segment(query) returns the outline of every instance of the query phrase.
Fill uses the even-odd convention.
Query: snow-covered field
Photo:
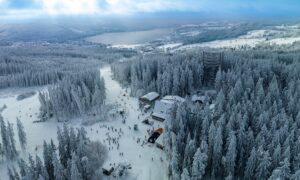
[[[146,44],[123,44],[119,45],[111,45],[110,47],[114,48],[129,49],[135,49],[143,46]]]
[[[287,45],[292,44],[296,42],[300,42],[299,29],[293,26],[286,26],[286,28],[284,29],[279,29],[278,27],[274,27],[274,29],[265,29],[249,31],[246,35],[238,36],[240,37],[230,39],[218,40],[207,42],[192,44],[185,45],[175,48],[177,50],[184,50],[198,48],[202,48],[206,47],[211,48],[237,48],[248,47],[252,48],[256,46],[261,44],[280,45]]]
[[[101,68],[101,74],[105,81],[107,89],[107,103],[116,103],[121,104],[121,107],[127,109],[128,113],[126,120],[126,124],[122,123],[121,119],[117,119],[113,121],[94,124],[94,125],[85,127],[89,137],[93,140],[99,140],[109,148],[108,157],[104,165],[106,167],[112,164],[122,162],[129,162],[132,166],[132,170],[130,170],[126,179],[135,180],[163,180],[168,179],[167,176],[166,158],[163,151],[153,146],[146,145],[142,146],[142,141],[148,138],[147,129],[162,127],[164,125],[156,121],[153,127],[142,124],[141,122],[148,114],[143,115],[138,109],[138,100],[129,96],[125,89],[120,86],[118,82],[114,81],[111,76],[112,74],[109,66]],[[56,136],[57,126],[61,126],[64,124],[54,121],[50,121],[43,123],[33,123],[33,121],[37,119],[40,104],[39,103],[37,94],[29,98],[19,101],[15,100],[17,96],[25,91],[39,90],[43,90],[43,88],[20,88],[16,90],[7,89],[0,91],[0,108],[6,103],[7,107],[2,113],[5,121],[9,121],[16,124],[16,117],[19,117],[22,122],[27,133],[28,141],[28,153],[41,155],[42,151],[42,145],[44,140],[49,141],[52,139],[56,141]],[[7,175],[6,171],[7,163],[0,163],[0,179],[7,179]],[[108,133],[110,137],[118,137],[120,134],[119,143],[119,148],[117,148],[117,144],[109,143],[107,140]],[[81,119],[73,119],[69,126],[77,127],[81,126]],[[138,124],[138,131],[134,131],[133,128],[134,124]],[[137,143],[137,138],[141,138],[141,142]],[[16,125],[14,125],[15,130],[15,134],[17,134]],[[27,155],[21,154],[22,158]],[[113,131],[111,127],[118,132]],[[121,129],[122,133],[118,133]],[[123,156],[119,155],[123,152]],[[163,162],[159,160],[163,158]]]
[[[161,49],[165,51],[169,49],[173,49],[182,45],[182,43],[168,43],[170,44],[166,44],[156,47],[159,49]]]
[[[7,108],[3,110],[2,115],[5,121],[13,122],[14,126],[17,149],[20,150],[20,147],[18,141],[16,123],[17,116],[22,122],[26,131],[27,135],[28,144],[27,148],[27,152],[33,155],[37,154],[41,155],[43,143],[44,140],[48,141],[52,139],[56,141],[56,134],[57,126],[61,126],[63,124],[59,124],[53,121],[49,121],[44,123],[33,123],[34,120],[37,120],[38,115],[40,106],[37,94],[29,98],[19,101],[16,99],[18,95],[27,91],[39,91],[45,88],[38,88],[31,88],[9,89],[1,90],[0,95],[0,108],[6,103]],[[6,166],[8,164],[0,162],[0,169],[1,179],[7,179]],[[27,158],[25,157],[27,156],[20,152],[21,157]]]

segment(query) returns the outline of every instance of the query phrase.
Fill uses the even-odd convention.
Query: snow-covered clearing
[[[187,32],[183,32],[179,34],[183,36],[187,36],[191,37],[196,36],[202,33],[202,31],[191,31]]]
[[[119,45],[111,45],[110,47],[114,48],[129,49],[135,49],[143,46],[146,44],[123,44]]]
[[[22,121],[27,134],[28,145],[27,146],[27,151],[33,155],[37,154],[41,155],[43,143],[44,139],[49,142],[52,138],[56,143],[56,134],[57,126],[61,125],[54,121],[50,121],[43,123],[33,123],[34,120],[37,120],[38,115],[40,106],[37,94],[29,98],[24,99],[20,101],[17,100],[17,96],[27,91],[39,91],[44,89],[42,88],[34,88],[29,88],[9,89],[1,90],[0,95],[0,107],[2,107],[5,103],[7,107],[2,113],[2,117],[3,115],[5,121],[13,122],[14,126],[17,149],[20,150],[20,148],[17,134],[16,119],[17,117]],[[0,169],[1,179],[8,179],[6,171],[8,170],[6,168],[7,164],[0,161]],[[21,158],[26,156],[20,152]]]
[[[170,44],[165,44],[157,47],[157,48],[165,51],[171,49],[173,49],[182,45],[182,43],[168,43]]]
[[[168,179],[167,176],[166,158],[163,151],[153,146],[146,145],[142,146],[142,141],[147,137],[148,139],[147,129],[162,127],[163,123],[155,122],[153,127],[142,124],[141,121],[150,114],[143,114],[138,109],[138,102],[137,98],[130,97],[124,88],[121,87],[118,82],[112,79],[112,75],[110,66],[106,66],[101,69],[101,74],[105,80],[107,91],[107,103],[118,103],[129,112],[126,118],[126,124],[123,124],[121,118],[108,122],[104,122],[85,127],[89,137],[93,140],[98,140],[105,144],[109,150],[107,159],[104,166],[109,166],[110,163],[128,162],[132,165],[132,169],[126,179],[135,180],[163,180]],[[42,123],[33,123],[37,118],[40,106],[37,93],[33,96],[20,101],[15,100],[17,96],[25,91],[36,91],[43,90],[43,88],[20,88],[16,90],[7,89],[0,91],[0,108],[6,103],[7,107],[2,113],[5,121],[7,120],[16,124],[16,117],[19,117],[22,122],[27,133],[28,143],[28,153],[42,155],[42,145],[44,140],[49,141],[52,139],[56,142],[56,138],[57,126],[61,126],[64,125],[53,120]],[[0,169],[1,179],[7,179],[7,163],[0,162]],[[81,127],[81,120],[77,119],[73,119],[69,126],[77,127]],[[119,145],[119,149],[117,149],[117,143],[109,143],[107,139],[108,135],[112,138],[120,137],[118,141]],[[133,128],[134,124],[138,124],[138,131],[134,131]],[[15,131],[15,138],[18,139],[17,134],[16,125],[14,125]],[[141,142],[137,143],[137,138],[141,138]],[[17,139],[17,148],[20,149],[19,144]],[[123,152],[123,156],[119,155]],[[160,161],[162,157],[163,162]],[[120,129],[122,133],[119,133]],[[26,155],[20,155],[24,157]]]
[[[250,47],[254,47],[260,43],[264,42],[264,39],[254,38],[255,39],[238,38],[237,39],[219,40],[202,43],[193,44],[189,45],[182,46],[177,49],[178,50],[183,50],[197,48],[209,47],[210,48],[240,48],[246,46]]]
[[[300,42],[300,37],[288,37],[286,38],[279,38],[273,39],[269,41],[270,43],[270,44],[285,45],[292,44],[296,42]]]
[[[205,48],[203,47],[212,48],[239,48],[248,47],[252,48],[258,45],[263,44],[268,44],[285,45],[292,44],[300,41],[300,37],[296,35],[291,35],[287,37],[281,37],[284,36],[287,32],[286,31],[272,30],[252,30],[254,31],[250,31],[245,35],[240,36],[236,38],[230,39],[218,40],[200,43],[185,45],[179,47],[175,50],[184,50],[198,48]]]

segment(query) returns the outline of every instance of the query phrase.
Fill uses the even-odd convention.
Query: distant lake
[[[171,34],[173,31],[172,29],[168,29],[164,28],[166,29],[157,29],[142,31],[121,32],[111,33],[106,33],[86,38],[85,40],[90,42],[114,45],[127,45],[142,44],[158,39],[160,39],[166,36]]]

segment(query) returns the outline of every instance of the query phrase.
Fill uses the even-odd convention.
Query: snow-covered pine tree
[[[192,170],[192,174],[191,179],[194,180],[201,180],[205,174],[207,165],[207,158],[208,160],[207,153],[208,150],[207,143],[204,141],[201,142],[201,147],[197,149],[197,150],[193,158]]]
[[[237,153],[236,152],[237,146],[235,132],[231,131],[233,132],[230,132],[228,140],[229,140],[229,144],[225,159],[225,163],[226,171],[227,175],[230,176],[228,175],[234,176],[235,172],[236,161],[236,157]]]
[[[258,163],[256,171],[256,178],[263,179],[267,179],[270,173],[271,159],[271,158],[268,151],[264,151],[259,148],[258,152],[259,154]]]
[[[7,139],[9,139],[9,148],[10,152],[9,155],[10,153],[9,159],[13,160],[17,158],[18,154],[16,147],[16,142],[14,137],[14,133],[13,126],[9,121],[7,124]]]
[[[184,168],[182,173],[181,176],[181,180],[191,180],[188,170],[185,168]]]
[[[74,154],[72,155],[71,168],[71,180],[82,180],[81,174],[79,173],[77,165],[75,159],[76,159],[76,155]]]
[[[20,144],[23,151],[25,151],[26,150],[27,140],[26,134],[24,128],[23,124],[22,123],[18,117],[17,119],[17,123],[18,135]]]
[[[55,180],[65,180],[66,175],[65,177],[65,175],[64,168],[59,161],[56,153],[54,151],[52,157],[52,162],[54,169],[54,174]]]

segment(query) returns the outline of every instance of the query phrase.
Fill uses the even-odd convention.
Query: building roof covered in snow
[[[185,101],[185,99],[178,96],[165,96],[164,98],[159,101],[156,101],[155,104],[154,109],[152,114],[152,118],[162,121],[163,121],[170,115],[170,111],[175,104],[179,104]]]
[[[170,111],[174,104],[172,102],[164,101],[156,101],[155,104],[154,109],[152,115],[153,118],[159,120],[163,121],[168,117],[169,113],[169,111]]]
[[[162,101],[168,101],[172,103],[181,103],[185,101],[185,99],[179,96],[173,96],[170,95],[163,97]]]
[[[150,101],[150,102],[155,100],[159,98],[159,94],[156,92],[151,92],[139,98],[142,100]]]

